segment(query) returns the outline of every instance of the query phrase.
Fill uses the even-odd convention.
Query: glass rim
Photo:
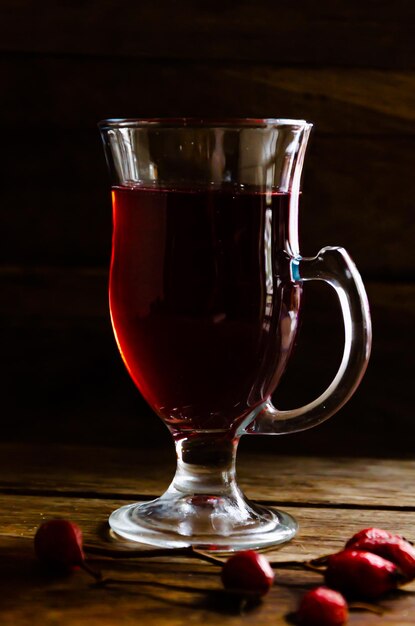
[[[314,125],[302,119],[276,118],[239,118],[235,117],[223,118],[193,117],[156,117],[152,118],[146,117],[142,118],[110,118],[99,121],[97,126],[102,130],[106,130],[116,128],[144,128],[149,127],[172,128],[215,128],[219,127],[238,128],[274,128],[286,126],[309,129]]]

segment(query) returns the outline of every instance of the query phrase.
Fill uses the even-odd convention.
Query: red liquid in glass
[[[174,190],[134,187],[113,188],[114,233],[110,281],[110,300],[112,320],[121,354],[132,378],[146,400],[171,428],[179,430],[226,430],[238,424],[274,391],[282,374],[296,335],[300,288],[290,280],[289,262],[285,253],[289,214],[289,195],[281,193],[268,194],[231,188],[191,190]]]

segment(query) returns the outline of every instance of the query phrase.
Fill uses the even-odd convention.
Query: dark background
[[[278,3],[270,0],[233,2],[76,0],[55,1],[3,0],[0,7],[3,174],[1,194],[1,254],[2,438],[8,440],[91,443],[128,446],[169,444],[169,433],[145,405],[125,371],[112,337],[107,304],[107,279],[111,240],[109,183],[96,123],[102,117],[147,116],[261,116],[304,118],[316,124],[305,163],[301,224],[302,254],[313,255],[324,245],[344,245],[356,261],[367,287],[374,323],[374,350],[366,377],[352,400],[333,419],[312,431],[280,438],[244,438],[243,446],[284,452],[351,454],[411,455],[415,436],[412,396],[415,305],[414,149],[415,93],[415,4],[412,0],[343,2],[332,0]],[[286,408],[311,400],[327,386],[340,360],[342,340],[339,311],[329,288],[307,285],[302,336],[275,403]]]

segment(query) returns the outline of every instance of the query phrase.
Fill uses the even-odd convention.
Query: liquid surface
[[[280,193],[270,194],[231,190],[172,190],[119,187],[113,189],[114,232],[110,282],[110,302],[113,325],[122,357],[136,385],[154,410],[174,429],[183,430],[227,429],[238,424],[274,391],[283,372],[296,334],[300,289],[290,278],[287,256],[283,251],[286,244],[289,206],[289,195]]]

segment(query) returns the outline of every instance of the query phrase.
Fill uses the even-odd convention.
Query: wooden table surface
[[[290,624],[288,615],[294,611],[304,591],[322,582],[318,573],[276,567],[276,583],[260,605],[241,613],[237,604],[229,603],[222,594],[218,567],[201,561],[175,555],[142,559],[90,557],[90,564],[122,582],[98,588],[84,571],[78,571],[68,577],[56,578],[42,572],[33,554],[33,536],[41,520],[56,517],[70,518],[82,527],[86,544],[101,547],[115,547],[107,535],[106,521],[111,511],[121,504],[158,495],[166,488],[174,470],[173,451],[145,451],[3,444],[0,448],[0,545],[1,625],[96,626],[150,624],[189,625],[197,623],[231,625],[243,623],[257,626]],[[301,526],[298,535],[292,542],[267,554],[272,561],[302,560],[340,549],[346,538],[361,528],[372,525],[383,527],[410,537],[415,538],[415,461],[336,458],[277,457],[244,453],[238,460],[239,482],[249,497],[282,508],[295,516]],[[358,625],[381,624],[406,625],[415,623],[415,583],[389,595],[377,603],[385,610],[382,616],[359,611],[351,613],[349,623]]]

